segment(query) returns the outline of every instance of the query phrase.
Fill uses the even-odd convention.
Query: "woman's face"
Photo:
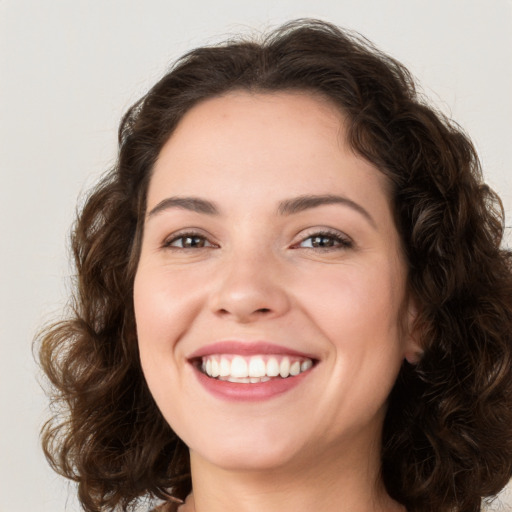
[[[387,398],[404,357],[415,348],[406,329],[411,314],[405,301],[406,271],[383,174],[348,148],[345,142],[343,118],[329,102],[304,93],[255,94],[236,92],[202,102],[187,113],[160,153],[149,187],[142,249],[135,281],[134,299],[141,363],[150,389],[165,418],[190,449],[192,458],[226,468],[270,468],[289,464],[311,463],[312,457],[337,457],[342,453],[377,453]]]

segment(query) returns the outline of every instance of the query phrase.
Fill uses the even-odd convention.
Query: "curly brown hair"
[[[77,271],[76,288],[71,317],[46,329],[41,335],[40,362],[51,383],[55,415],[42,429],[45,454],[56,471],[78,482],[79,499],[87,512],[130,508],[142,497],[184,497],[191,489],[188,449],[162,417],[145,383],[139,361],[132,299],[133,283],[140,250],[147,186],[158,154],[186,112],[200,101],[235,90],[272,91],[300,90],[321,94],[342,110],[347,121],[349,145],[390,179],[396,223],[408,265],[408,287],[418,309],[417,330],[425,353],[417,366],[404,363],[389,401],[382,442],[382,474],[388,493],[411,512],[477,512],[483,498],[500,492],[512,475],[512,251],[500,248],[504,228],[503,209],[498,196],[483,183],[479,160],[469,139],[457,125],[427,105],[417,90],[408,70],[360,36],[317,20],[298,20],[281,27],[260,40],[239,39],[189,52],[123,117],[119,131],[118,163],[91,192],[79,216],[71,238]]]

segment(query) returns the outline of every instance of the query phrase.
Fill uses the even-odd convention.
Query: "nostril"
[[[255,319],[261,316],[266,316],[273,312],[272,308],[258,308],[251,311],[242,311],[236,310],[236,308],[232,311],[228,308],[221,308],[217,310],[217,315],[224,317],[228,317],[233,315],[243,322],[250,321],[251,318]]]

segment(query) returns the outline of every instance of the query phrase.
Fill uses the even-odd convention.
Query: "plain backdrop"
[[[68,261],[68,234],[79,196],[113,163],[116,153],[116,129],[123,111],[154,83],[174,59],[195,46],[218,41],[236,33],[259,32],[296,17],[318,17],[358,31],[407,65],[421,83],[423,91],[446,113],[454,118],[471,134],[481,157],[488,182],[503,196],[509,225],[512,217],[512,2],[508,0],[263,0],[172,1],[168,0],[0,0],[0,316],[0,512],[40,512],[79,511],[72,487],[49,470],[39,447],[38,431],[46,415],[46,400],[38,382],[39,374],[30,349],[36,329],[59,313],[65,304],[72,270]],[[501,510],[512,510],[512,499],[505,492]]]

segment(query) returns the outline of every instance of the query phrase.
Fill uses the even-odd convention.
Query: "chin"
[[[303,455],[301,448],[303,444],[297,439],[290,436],[290,432],[276,436],[277,429],[270,429],[270,432],[241,429],[238,436],[232,431],[227,435],[217,432],[208,436],[209,442],[194,443],[192,439],[189,445],[192,459],[195,457],[203,459],[215,466],[226,470],[251,471],[257,471],[277,469],[292,463],[296,464]]]
[[[197,453],[197,456],[206,460],[212,465],[227,471],[254,472],[278,470],[280,468],[287,466],[297,458],[297,454],[291,454],[289,451],[272,447],[267,447],[263,450],[256,447],[244,447],[242,448],[223,450],[207,450],[205,454]]]

